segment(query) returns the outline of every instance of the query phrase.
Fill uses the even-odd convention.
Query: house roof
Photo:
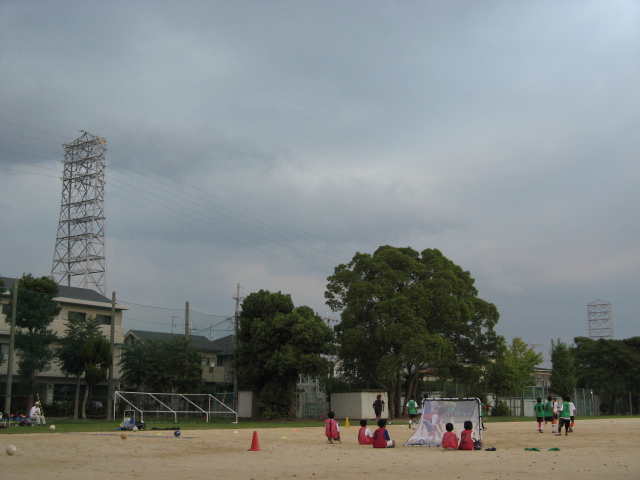
[[[129,330],[124,337],[132,336],[140,341],[150,341],[167,342],[171,341],[175,338],[184,337],[184,334],[178,334],[162,332],[157,332],[138,330]],[[220,353],[220,349],[211,341],[207,337],[199,335],[189,335],[188,338],[191,346],[200,352]]]
[[[220,355],[233,355],[234,349],[234,335],[232,334],[212,341],[216,348],[220,350]]]
[[[107,303],[111,304],[111,299],[93,290],[84,288],[59,285],[59,290],[57,298],[59,299],[63,298],[97,302]],[[0,277],[4,282],[6,287],[12,288],[15,282],[16,278]]]

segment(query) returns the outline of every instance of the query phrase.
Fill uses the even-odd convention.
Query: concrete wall
[[[382,395],[382,399],[385,403],[385,408],[380,418],[388,418],[388,399],[385,392],[377,391],[362,391],[358,392],[353,392],[331,393],[331,409],[335,414],[337,419],[344,419],[348,417],[351,423],[356,423],[361,419],[365,419],[370,420],[375,419],[375,413],[372,405],[378,394]]]
[[[256,392],[252,391],[238,391],[238,409],[237,413],[239,418],[254,418],[257,414],[257,397]]]

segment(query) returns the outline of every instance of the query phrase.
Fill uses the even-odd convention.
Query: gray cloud
[[[80,128],[108,139],[107,215],[109,287],[130,301],[178,308],[188,299],[198,310],[221,316],[233,314],[235,286],[239,281],[247,293],[262,288],[293,294],[295,304],[308,304],[324,315],[324,282],[338,263],[348,261],[356,251],[372,252],[382,244],[438,249],[475,276],[481,296],[497,304],[502,315],[499,332],[535,344],[587,334],[586,304],[598,298],[613,302],[615,337],[637,336],[640,258],[638,243],[640,108],[640,8],[636,2],[268,2],[4,2],[0,5],[3,89],[0,93],[0,209],[2,216],[3,275],[49,274],[59,209],[62,144],[77,138]]]

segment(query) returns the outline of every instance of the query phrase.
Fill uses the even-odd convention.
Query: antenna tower
[[[599,300],[597,300],[588,304],[588,314],[589,338],[594,339],[601,339],[599,338],[609,339],[613,339],[613,330],[611,310],[611,303]]]
[[[105,159],[106,145],[105,139],[90,134],[82,130],[82,135],[73,142],[63,145],[65,152],[63,163],[62,192],[61,206],[51,275],[59,285],[92,288],[106,295],[105,222],[105,175],[106,163]]]

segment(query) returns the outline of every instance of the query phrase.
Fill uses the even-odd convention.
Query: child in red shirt
[[[442,446],[444,450],[458,450],[458,439],[457,435],[453,432],[454,426],[452,423],[447,423],[445,428],[447,429],[442,438]]]
[[[374,448],[391,448],[395,447],[395,441],[391,439],[388,432],[386,428],[387,420],[385,419],[381,419],[377,421],[379,427],[374,433],[372,444]]]
[[[360,427],[358,435],[358,440],[359,444],[364,445],[372,445],[373,435],[370,429],[367,425],[367,420],[362,419],[360,422],[361,427]]]
[[[327,438],[327,442],[333,444],[335,440],[341,444],[338,422],[334,418],[336,414],[332,411],[328,412],[328,417],[325,421],[325,434]]]
[[[458,449],[461,450],[474,450],[473,427],[473,423],[468,420],[464,422],[464,429],[461,433],[460,442]]]

